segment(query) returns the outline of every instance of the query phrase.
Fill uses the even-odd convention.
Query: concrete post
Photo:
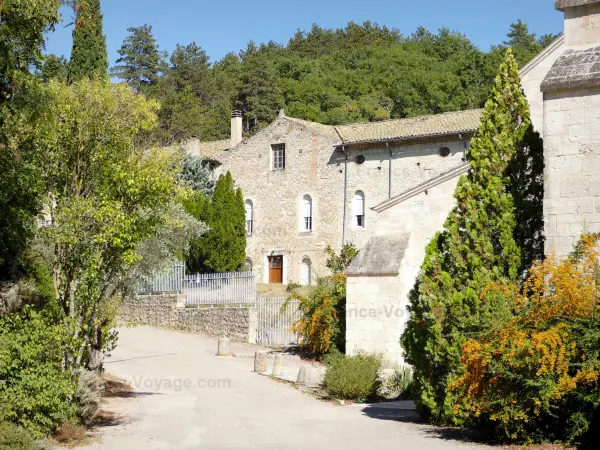
[[[305,386],[310,383],[310,369],[312,369],[308,366],[304,365],[299,368],[297,379],[296,382],[297,385]]]
[[[281,376],[282,374],[282,368],[283,364],[282,363],[282,359],[281,355],[276,355],[274,360],[272,376]]]
[[[218,351],[217,355],[220,356],[230,356],[230,339],[225,337],[218,339]]]
[[[267,367],[267,353],[265,352],[256,352],[255,354],[254,365],[254,371],[259,373],[263,373],[267,372],[268,368]]]

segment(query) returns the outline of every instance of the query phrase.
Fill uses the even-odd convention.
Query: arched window
[[[252,201],[248,199],[248,200],[245,201],[245,209],[246,229],[246,233],[248,236],[252,235],[253,231],[253,205]]]
[[[304,195],[302,202],[301,208],[302,214],[301,216],[302,220],[301,227],[302,231],[312,231],[313,227],[312,204],[312,198],[308,195]]]
[[[353,199],[352,209],[353,225],[358,228],[365,228],[365,197],[363,191],[357,191]]]
[[[306,256],[301,260],[299,283],[302,285],[311,285],[311,268],[312,264],[310,259]]]
[[[245,271],[251,272],[253,269],[253,263],[251,259],[250,258],[246,258],[245,263]]]

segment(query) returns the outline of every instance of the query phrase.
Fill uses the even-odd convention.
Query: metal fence
[[[234,305],[255,304],[257,295],[256,290],[255,274],[252,272],[234,272],[230,273],[198,274],[190,275],[186,275],[184,281],[184,288],[186,299],[186,305]]]
[[[298,344],[298,336],[290,330],[291,325],[301,317],[301,313],[299,309],[300,303],[298,300],[289,300],[284,297],[259,297],[256,304],[258,317],[256,340],[258,344],[267,345],[289,345]]]
[[[183,290],[185,273],[185,263],[181,262],[177,262],[172,268],[165,271],[155,273],[150,276],[141,278],[138,283],[138,294],[148,294],[165,293],[180,292]]]

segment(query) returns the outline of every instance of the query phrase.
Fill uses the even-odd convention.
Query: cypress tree
[[[420,396],[417,400],[418,411],[426,418],[435,422],[456,422],[452,408],[453,399],[446,392],[449,377],[460,367],[461,347],[467,336],[484,330],[494,319],[495,315],[505,312],[500,305],[482,304],[480,294],[491,283],[518,279],[522,265],[520,248],[515,238],[515,203],[513,198],[509,168],[516,152],[523,150],[523,138],[530,125],[529,107],[520,85],[520,79],[517,64],[510,49],[499,69],[491,95],[485,106],[480,127],[472,140],[468,153],[470,171],[459,180],[455,195],[457,205],[446,220],[443,231],[437,234],[427,247],[425,260],[409,299],[411,315],[402,339],[407,361],[415,367],[415,379]]]
[[[190,251],[186,257],[188,272],[215,272],[219,273],[239,271],[245,262],[246,237],[245,230],[245,209],[242,191],[238,186],[237,190],[229,170],[226,175],[220,177],[217,182],[211,199],[202,194],[198,194],[196,202],[186,205],[186,210],[197,218],[206,222],[211,229],[198,240],[192,243]]]
[[[108,61],[105,36],[103,33],[103,17],[100,8],[100,0],[79,0],[75,5],[76,14],[75,25],[72,35],[73,41],[71,57],[69,67],[68,82],[72,83],[86,77],[107,77]]]

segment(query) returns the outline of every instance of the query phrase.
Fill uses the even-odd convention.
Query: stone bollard
[[[218,339],[218,351],[217,355],[220,356],[230,356],[230,339],[225,337]]]
[[[310,369],[312,369],[308,366],[304,365],[299,368],[297,379],[296,382],[297,385],[305,386],[309,384],[310,382]]]
[[[259,373],[263,373],[267,372],[268,368],[267,367],[267,353],[265,352],[256,352],[255,354],[254,365],[254,371]]]
[[[276,355],[274,360],[272,376],[282,376],[283,373],[282,368],[283,364],[281,355]]]

